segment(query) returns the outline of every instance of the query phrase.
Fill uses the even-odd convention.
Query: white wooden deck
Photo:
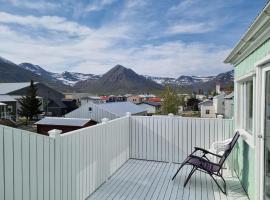
[[[105,183],[94,192],[93,194],[89,196],[88,200],[129,200],[134,199],[142,200],[140,199],[151,200],[189,200],[187,199],[196,200],[230,200],[235,199],[240,200],[248,200],[248,199],[239,181],[236,177],[233,177],[226,171],[224,176],[227,183],[227,196],[224,195],[217,187],[211,179],[209,175],[200,172],[196,172],[191,179],[186,188],[183,187],[184,181],[191,168],[189,167],[184,167],[179,173],[175,180],[171,182],[171,179],[176,170],[179,165],[170,163],[150,161],[130,159]]]

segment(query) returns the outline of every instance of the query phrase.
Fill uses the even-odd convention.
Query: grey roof
[[[205,106],[212,106],[213,105],[213,101],[211,100],[206,100],[198,104],[200,106],[204,105]]]
[[[16,99],[13,97],[9,95],[4,95],[0,94],[0,102],[16,102]]]
[[[19,90],[26,87],[30,86],[30,82],[23,82],[19,83],[0,83],[0,94],[7,94],[12,92],[15,91]]]
[[[159,102],[143,102],[139,104],[145,104],[156,107],[160,107],[161,105],[161,103]]]
[[[46,117],[44,118],[34,124],[43,125],[54,125],[71,126],[83,126],[92,119],[75,118],[70,118],[54,117]]]
[[[130,112],[132,114],[136,114],[145,112],[147,111],[139,106],[138,106],[133,103],[129,102],[112,102],[110,103],[98,104],[98,106],[107,111],[120,117],[123,116],[125,116],[127,112]]]

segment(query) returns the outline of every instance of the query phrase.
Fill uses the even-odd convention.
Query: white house
[[[211,100],[206,100],[198,104],[201,114],[201,118],[214,118],[216,117],[215,108],[213,104],[213,101]]]
[[[224,97],[225,108],[224,117],[225,118],[233,118],[234,114],[234,92],[233,92],[229,94]]]
[[[213,97],[213,103],[215,111],[215,114],[218,115],[223,115],[224,117],[225,111],[225,102],[224,97],[227,95],[224,93],[222,93],[218,95]]]

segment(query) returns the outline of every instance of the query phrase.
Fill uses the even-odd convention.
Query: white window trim
[[[255,123],[256,115],[255,117],[256,105],[256,75],[255,71],[251,71],[251,72],[245,75],[246,76],[239,77],[236,81],[236,91],[238,99],[237,100],[237,108],[238,112],[235,113],[236,117],[236,130],[239,131],[239,132],[243,139],[250,147],[254,149],[256,145],[255,144],[255,136],[256,138],[255,129],[256,131]],[[246,109],[246,104],[247,102],[245,98],[242,98],[246,96],[246,92],[245,85],[243,87],[243,83],[252,80],[253,82],[253,122],[252,131],[250,134],[246,129],[245,131],[246,123],[246,114],[247,114],[244,110],[245,107]]]

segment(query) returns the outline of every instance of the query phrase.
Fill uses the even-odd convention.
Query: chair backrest
[[[219,163],[220,168],[221,168],[227,158],[230,154],[238,140],[240,136],[240,133],[238,132],[236,132],[232,140],[227,146],[225,150],[223,155],[220,160]]]

